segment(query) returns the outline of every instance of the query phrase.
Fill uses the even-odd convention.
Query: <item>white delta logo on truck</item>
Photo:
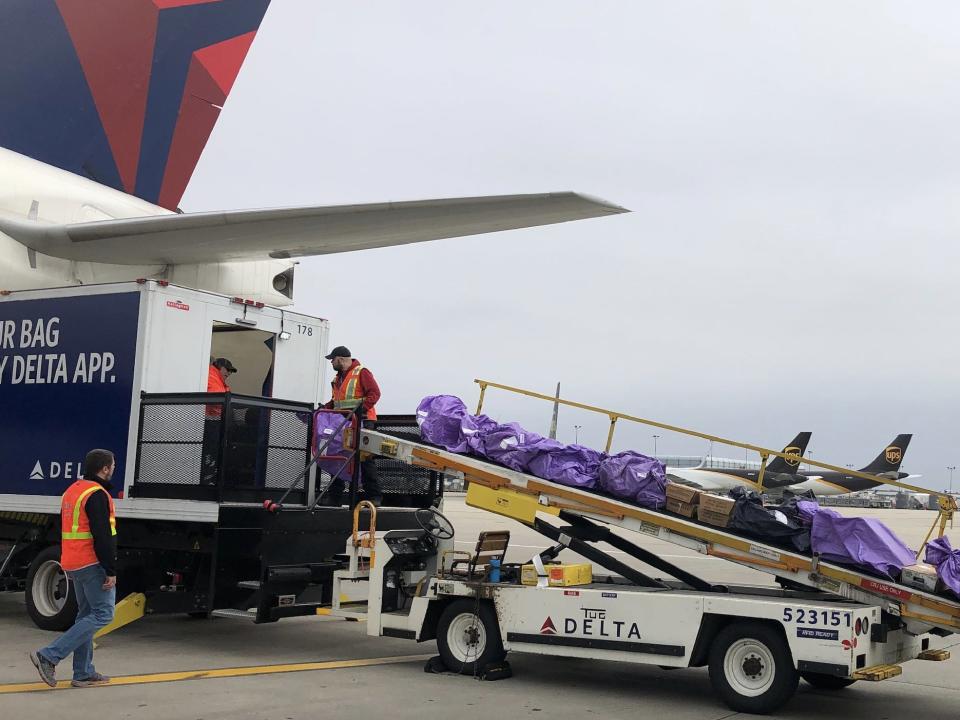
[[[112,352],[82,352],[71,354],[56,351],[60,342],[61,330],[60,317],[0,321],[0,351],[21,350],[35,351],[24,354],[0,354],[0,385],[113,383],[117,380],[112,371],[116,364],[116,358]]]
[[[540,635],[576,635],[588,637],[598,637],[616,639],[624,639],[641,640],[641,635],[637,623],[611,619],[607,619],[607,610],[602,608],[581,608],[583,618],[569,617],[562,618],[562,633],[549,615],[540,628]]]
[[[51,461],[45,466],[38,458],[30,474],[29,479],[34,481],[51,480],[73,480],[80,479],[82,475],[82,461]]]

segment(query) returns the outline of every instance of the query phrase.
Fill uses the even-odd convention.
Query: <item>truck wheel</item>
[[[794,695],[798,685],[799,675],[794,666],[788,645],[777,628],[758,622],[738,622],[725,627],[718,633],[711,646],[709,660],[709,675],[715,691],[732,710],[745,713],[766,714],[778,709]]]
[[[78,612],[74,590],[60,564],[60,546],[50,546],[39,553],[34,559],[28,571],[25,596],[28,614],[38,627],[45,630],[62,631],[72,627]]]
[[[440,656],[448,670],[468,675],[473,675],[492,663],[501,661],[505,655],[495,612],[489,603],[478,603],[473,600],[458,600],[447,606],[440,618],[437,628],[437,642]]]
[[[805,681],[816,688],[826,690],[837,690],[842,689],[856,682],[854,679],[834,676],[813,672],[803,672],[799,674]]]

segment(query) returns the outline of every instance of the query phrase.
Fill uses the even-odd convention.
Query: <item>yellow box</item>
[[[588,563],[572,564],[545,564],[549,587],[566,587],[590,584],[592,580],[592,565]],[[537,570],[533,564],[526,564],[521,567],[521,584],[531,586],[536,585],[538,580]]]

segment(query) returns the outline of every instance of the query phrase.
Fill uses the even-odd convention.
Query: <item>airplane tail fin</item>
[[[271,0],[31,0],[0,5],[0,146],[77,174],[167,208],[176,209]]]
[[[860,469],[860,472],[886,476],[895,479],[899,477],[899,468],[913,434],[900,434],[868,465]]]
[[[808,444],[812,434],[811,432],[801,432],[781,451],[785,454],[796,456],[796,460],[792,459],[788,460],[781,457],[775,457],[768,465],[766,471],[772,473],[780,473],[795,474],[799,467],[801,459],[806,450]]]

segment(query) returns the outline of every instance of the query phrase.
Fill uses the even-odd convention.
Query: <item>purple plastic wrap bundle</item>
[[[916,555],[880,521],[868,518],[845,517],[832,510],[820,509],[814,516],[811,535],[812,551],[820,554],[824,561],[857,566],[892,579],[905,567],[914,563]]]
[[[814,518],[820,509],[819,502],[808,500],[798,500],[796,504],[797,511],[796,518],[803,524],[807,526],[811,526]]]
[[[416,419],[420,429],[421,437],[429,443],[442,447],[448,451],[460,453],[465,452],[468,448],[466,440],[461,430],[461,423],[468,414],[465,404],[458,397],[447,395],[437,395],[424,398],[419,405],[416,412]]]
[[[475,450],[481,456],[519,472],[526,472],[529,463],[541,449],[549,449],[552,445],[544,445],[544,442],[559,445],[556,441],[548,441],[538,434],[527,431],[516,423],[507,423],[485,428],[478,433],[479,441]]]
[[[499,425],[493,420],[485,415],[475,415],[467,414],[462,418],[461,425],[461,436],[466,446],[466,450],[482,456],[483,454],[483,435]]]
[[[345,417],[343,414],[320,410],[315,413],[314,420],[314,443],[313,452],[315,453],[323,448],[322,456],[337,455],[344,455],[343,442],[344,429],[349,430],[353,425],[349,422],[342,428]],[[333,459],[329,460],[318,460],[317,466],[332,476],[339,471],[339,476],[344,479],[349,480],[348,468],[341,468],[345,462],[341,459]],[[329,439],[329,445],[323,446]]]
[[[944,536],[936,539],[927,544],[925,552],[925,562],[935,566],[940,580],[957,595],[960,596],[960,549],[954,550],[948,538]]]
[[[589,489],[596,487],[598,470],[604,454],[593,449],[578,445],[565,445],[554,440],[544,439],[537,445],[537,453],[528,461],[527,470],[538,477],[567,486]]]
[[[666,475],[664,467],[658,460],[633,451],[626,451],[601,459],[598,474],[598,487],[616,497],[630,501],[647,508],[658,509],[665,505]]]

